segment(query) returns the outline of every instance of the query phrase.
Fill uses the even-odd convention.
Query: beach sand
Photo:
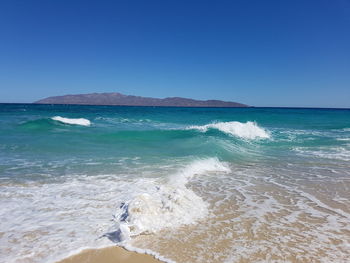
[[[85,250],[78,254],[65,259],[56,263],[141,263],[139,262],[146,263],[162,263],[150,255],[135,253],[137,252],[131,252],[116,246],[100,249],[89,249]]]

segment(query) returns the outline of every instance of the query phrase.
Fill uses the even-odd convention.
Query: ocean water
[[[151,253],[169,262],[350,262],[350,110],[334,109],[224,108],[181,108],[0,104],[0,262],[54,262],[87,248],[99,248],[116,244],[135,251]]]

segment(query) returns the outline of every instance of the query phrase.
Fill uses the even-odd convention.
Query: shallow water
[[[128,247],[149,250],[172,261],[179,262],[346,262],[350,254],[350,110],[253,108],[174,108],[0,104],[0,244],[1,262],[48,262],[60,259],[83,249],[109,246],[114,243]]]

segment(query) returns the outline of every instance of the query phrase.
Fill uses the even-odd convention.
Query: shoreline
[[[152,255],[130,251],[124,248],[117,246],[111,246],[106,248],[94,249],[85,249],[77,254],[68,257],[54,262],[57,263],[82,263],[80,262],[89,263],[137,263],[141,262],[146,263],[162,263],[163,261],[158,260]]]

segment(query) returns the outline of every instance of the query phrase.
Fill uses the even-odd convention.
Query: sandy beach
[[[140,263],[138,262],[147,263],[158,263],[162,262],[150,255],[140,254],[135,252],[131,252],[124,249],[116,246],[100,249],[91,249],[85,250],[78,254],[65,259],[56,263],[102,263],[100,262],[107,263]]]

